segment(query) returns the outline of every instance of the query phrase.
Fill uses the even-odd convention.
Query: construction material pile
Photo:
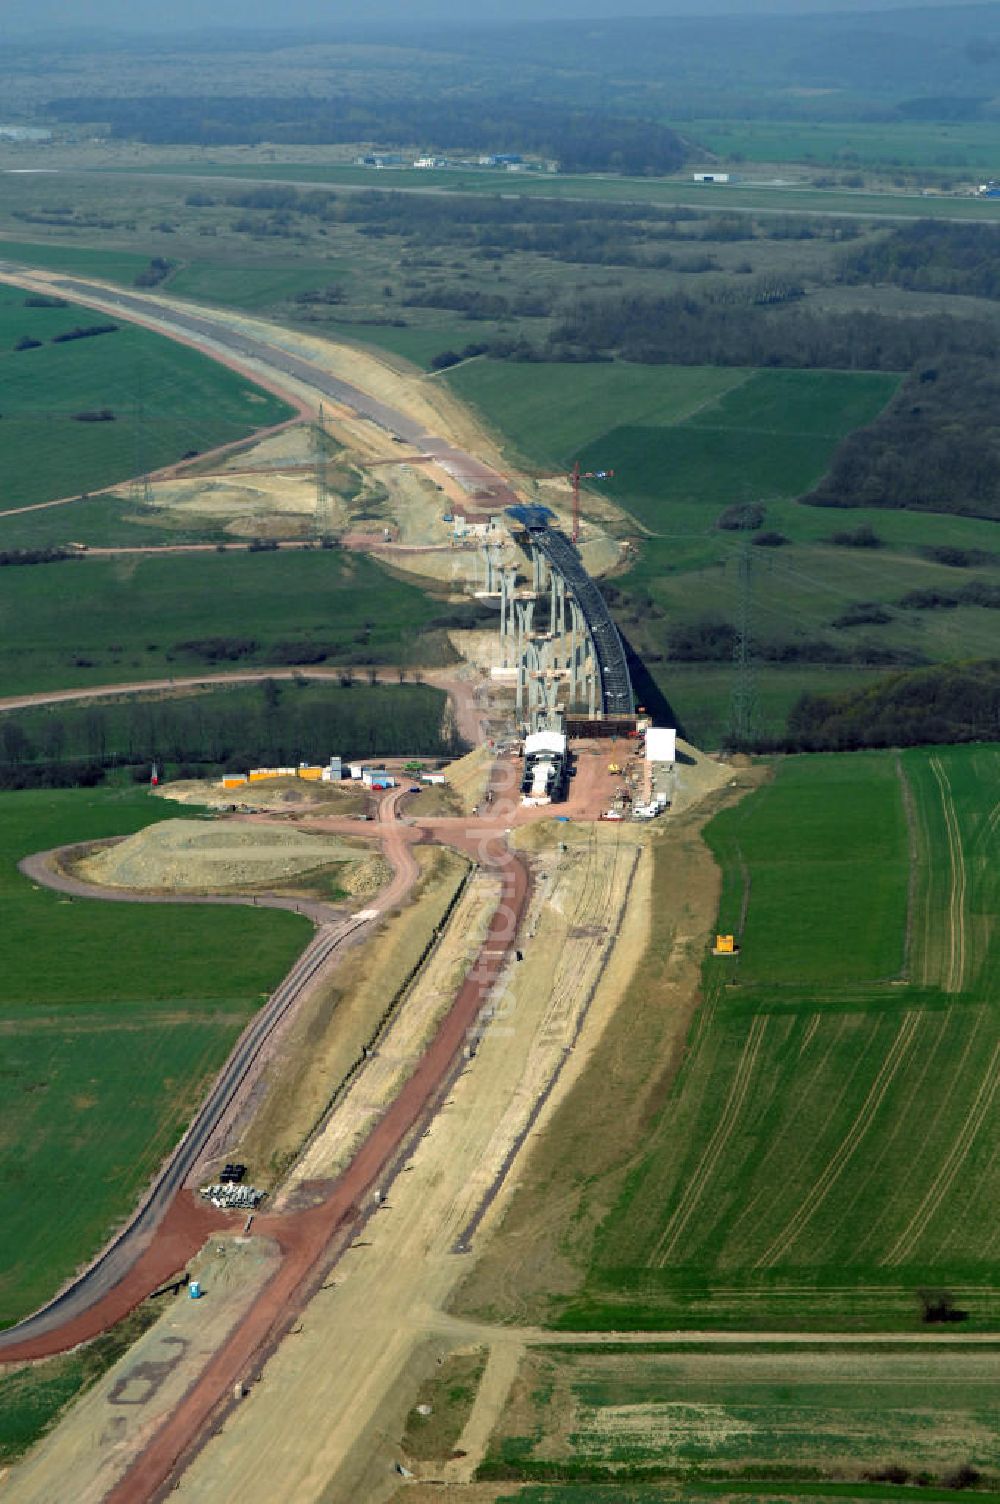
[[[200,1188],[200,1195],[218,1209],[246,1210],[251,1211],[255,1210],[265,1198],[266,1192],[251,1186],[228,1183],[216,1183]]]
[[[154,824],[128,838],[93,853],[80,864],[80,873],[88,880],[109,886],[152,890],[208,891],[280,883],[331,864],[356,862],[362,854],[339,838],[308,833],[281,826],[241,824],[231,822],[175,819]]]

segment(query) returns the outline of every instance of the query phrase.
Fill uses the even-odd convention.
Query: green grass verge
[[[331,662],[446,662],[438,634],[425,632],[439,607],[415,586],[390,576],[367,558],[329,550],[124,557],[4,569],[0,575],[0,695],[191,674],[204,670],[294,661],[300,653],[326,651]],[[177,646],[210,640],[206,649]],[[225,639],[229,647],[212,646],[212,639]]]
[[[558,1315],[556,1324],[579,1329],[687,1327],[921,1329],[920,1289],[949,1288],[971,1327],[992,1328],[1000,1317],[992,1279],[992,1232],[979,1214],[1000,1192],[995,1159],[997,1061],[1000,1057],[996,834],[989,818],[1000,747],[971,747],[786,760],[771,784],[710,824],[707,835],[724,869],[719,927],[742,936],[741,957],[706,963],[705,995],[680,1073],[618,1204],[601,1231],[585,1290]]]
[[[75,328],[114,323],[112,319],[76,305],[52,308],[27,307],[22,290],[0,285],[0,410],[3,427],[3,448],[0,463],[0,511],[98,489],[177,460],[186,454],[237,440],[294,415],[288,405],[200,353],[131,324],[121,323],[114,332],[54,345],[51,339]],[[112,412],[112,421],[79,421],[75,413]],[[23,336],[39,342],[39,347],[17,351],[14,347]],[[141,422],[136,408],[141,397],[144,410]]]
[[[13,1461],[22,1455],[50,1429],[64,1409],[114,1365],[162,1312],[153,1304],[145,1304],[102,1336],[70,1353],[0,1374],[0,1460]]]
[[[99,790],[0,794],[0,890],[5,918],[5,963],[0,979],[0,1023],[5,1035],[2,1070],[8,1127],[0,1153],[0,1324],[9,1324],[41,1302],[98,1249],[185,1126],[205,1086],[223,1062],[241,1028],[308,940],[309,923],[292,913],[234,908],[146,907],[67,899],[32,884],[15,869],[21,856],[61,844],[132,832],[177,812],[142,792]]]

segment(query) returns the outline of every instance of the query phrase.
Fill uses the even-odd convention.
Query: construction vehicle
[[[622,769],[618,763],[614,762],[608,764],[607,772],[611,775],[621,775]]]

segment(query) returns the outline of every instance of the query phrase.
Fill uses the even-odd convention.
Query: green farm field
[[[0,550],[35,550],[64,547],[70,542],[83,544],[90,548],[107,547],[147,547],[165,544],[220,542],[233,545],[233,536],[224,531],[224,519],[142,506],[116,495],[100,494],[74,498],[65,504],[47,505],[0,517]]]
[[[210,304],[256,311],[293,298],[298,293],[315,288],[324,281],[340,280],[343,268],[339,262],[310,263],[299,265],[285,261],[272,264],[253,263],[240,265],[207,259],[186,262],[165,281],[163,290],[171,294]]]
[[[842,169],[901,167],[956,172],[970,168],[988,174],[996,165],[996,129],[991,123],[875,123],[713,120],[686,121],[683,131],[728,161],[737,156],[750,163],[788,163],[837,166]]]
[[[55,272],[76,273],[115,282],[131,283],[136,276],[148,268],[149,258],[137,252],[117,248],[88,245],[84,239],[79,243],[47,241],[24,241],[3,235],[0,239],[0,260],[36,267]]]
[[[3,1083],[7,1125],[0,1161],[0,1324],[10,1324],[52,1294],[77,1266],[91,1257],[132,1205],[140,1189],[182,1131],[207,1082],[219,1068],[242,1027],[309,940],[309,922],[285,911],[159,906],[155,909],[66,898],[32,885],[15,868],[20,857],[58,845],[136,831],[177,811],[142,792],[110,790],[0,793],[0,893],[5,917],[4,966],[0,982],[0,1024],[4,1033]]]
[[[981,1213],[1000,1193],[994,1157],[1000,1054],[997,911],[1000,834],[995,794],[1000,748],[975,745],[948,749],[787,759],[769,784],[706,827],[724,876],[719,929],[735,931],[743,947],[737,960],[711,960],[683,1066],[620,1199],[601,1229],[584,1290],[555,1314],[556,1324],[577,1329],[686,1327],[920,1329],[920,1289],[948,1289],[970,1329],[992,1328],[1000,1314],[992,1287],[997,1233]]]
[[[300,661],[311,653],[327,652],[332,663],[407,662],[449,661],[435,633],[419,635],[440,608],[414,585],[391,577],[367,558],[329,550],[95,558],[4,570],[0,582],[0,695],[197,673],[209,669]]]
[[[0,285],[0,411],[3,415],[3,450],[0,465],[0,511],[98,489],[179,459],[191,452],[238,440],[294,415],[287,404],[197,352],[133,325],[121,324],[113,332],[63,343],[50,342],[70,330],[114,322],[81,306],[29,308],[23,290]],[[73,415],[108,410],[114,415],[112,421],[82,421]],[[37,342],[38,348],[14,349],[23,337]],[[141,430],[136,406],[141,398],[144,410]]]
[[[965,1465],[988,1477],[1000,1466],[996,1421],[997,1351],[922,1352],[788,1348],[780,1350],[603,1351],[594,1345],[584,1352],[540,1347],[528,1350],[481,1472],[482,1476],[569,1477],[586,1468],[613,1478],[619,1468],[635,1487],[644,1469],[681,1487],[695,1481],[724,1494],[726,1482],[752,1478],[765,1498],[797,1478],[837,1480],[846,1493],[852,1481],[864,1494],[864,1478],[896,1463],[932,1494],[948,1493],[947,1482]]]

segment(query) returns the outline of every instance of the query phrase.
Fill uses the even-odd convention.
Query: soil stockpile
[[[223,822],[176,819],[155,824],[86,858],[78,867],[82,878],[109,886],[151,889],[211,890],[280,883],[331,863],[356,863],[360,853],[339,839],[292,830]]]

